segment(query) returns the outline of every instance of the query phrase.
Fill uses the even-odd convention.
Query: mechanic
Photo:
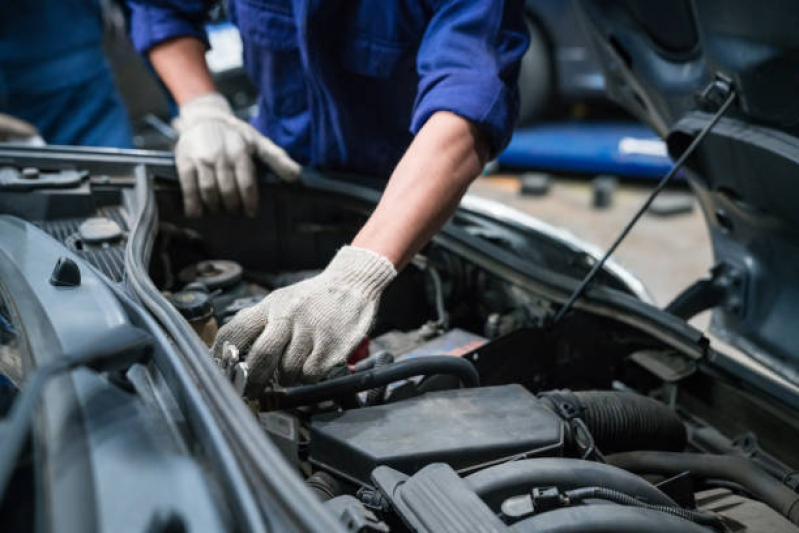
[[[320,275],[271,293],[260,304],[242,311],[219,332],[213,350],[218,354],[226,341],[247,353],[251,382],[264,385],[276,373],[280,383],[313,382],[325,376],[332,367],[343,362],[367,335],[384,288],[453,214],[470,183],[481,173],[485,163],[507,144],[519,112],[517,82],[520,60],[529,42],[519,0],[230,0],[229,13],[242,34],[245,67],[259,90],[259,112],[251,125],[236,118],[226,100],[216,91],[204,59],[207,43],[202,27],[208,4],[200,0],[130,0],[134,45],[146,54],[180,106],[176,160],[187,215],[198,216],[204,210],[243,210],[252,216],[258,204],[252,156],[261,159],[285,180],[296,180],[303,165],[390,177],[379,204],[350,246],[343,247]]]
[[[127,115],[102,49],[103,21],[100,0],[7,0],[0,3],[0,111],[33,124],[46,142],[51,144],[117,147],[121,148],[132,147],[132,137]]]

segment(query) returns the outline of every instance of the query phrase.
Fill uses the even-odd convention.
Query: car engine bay
[[[524,236],[488,217],[462,209],[452,221],[453,228],[436,237],[386,289],[373,330],[346,363],[317,383],[285,387],[275,382],[260,391],[248,387],[246,357],[229,345],[211,369],[221,374],[288,465],[347,531],[675,531],[794,532],[799,530],[799,459],[796,454],[799,424],[795,411],[716,365],[664,341],[665,332],[650,331],[585,308],[576,309],[557,324],[547,322],[555,306],[544,290],[486,260],[499,243],[521,262],[579,279],[591,265],[588,257],[540,236]],[[264,185],[258,219],[222,215],[197,219],[184,218],[176,184],[156,181],[145,205],[159,216],[143,256],[148,276],[165,302],[180,314],[182,327],[210,347],[218,330],[239,311],[257,303],[270,292],[317,274],[340,246],[349,242],[371,209],[370,200],[338,190],[331,179],[324,187]],[[105,178],[83,176],[80,187],[4,199],[4,203],[119,287],[136,276],[129,269],[137,206],[129,180],[121,189]],[[603,273],[596,282],[633,298],[636,294],[610,273]],[[211,358],[208,349],[194,349],[190,357]]]
[[[549,302],[485,270],[435,241],[403,271],[384,296],[373,332],[343,365],[319,383],[252,391],[246,387],[246,355],[229,346],[217,365],[250,407],[260,426],[310,488],[350,531],[798,531],[799,485],[792,443],[799,427],[781,411],[642,332],[582,311],[553,327],[546,324]],[[249,245],[230,238],[237,228],[224,230],[170,216],[178,210],[161,207],[162,221],[151,264],[151,276],[206,344],[235,313],[256,303],[270,292],[313,275],[358,226],[362,214],[323,197],[312,199],[303,209],[281,208],[281,197],[265,208],[277,210],[286,238],[254,237]]]

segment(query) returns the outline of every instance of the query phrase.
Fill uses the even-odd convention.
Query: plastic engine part
[[[448,533],[495,532],[508,531],[507,526],[498,518],[447,464],[436,463],[427,466],[412,477],[408,477],[388,467],[380,467],[374,471],[373,482],[390,501],[410,530],[420,533]]]
[[[446,463],[460,473],[466,473],[476,468],[517,457],[557,456],[562,454],[564,438],[563,422],[532,394],[519,385],[452,390],[428,393],[418,397],[394,403],[314,416],[311,425],[310,461],[318,467],[362,485],[369,484],[370,475],[377,466],[386,465],[409,475],[434,462]]]

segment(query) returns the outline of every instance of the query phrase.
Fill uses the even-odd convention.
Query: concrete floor
[[[650,291],[658,305],[663,306],[688,285],[697,279],[706,276],[712,264],[712,254],[709,238],[699,205],[695,204],[692,212],[664,217],[645,214],[617,250],[613,257],[640,279]],[[557,226],[565,227],[578,237],[603,249],[607,248],[645,200],[655,182],[632,184],[621,183],[613,199],[612,207],[601,210],[593,209],[591,182],[587,179],[553,179],[549,193],[543,197],[521,196],[518,176],[497,175],[479,178],[471,187],[469,193],[495,200]],[[666,189],[660,196],[689,195],[687,188]],[[707,325],[707,316],[701,315],[691,322],[702,329]]]

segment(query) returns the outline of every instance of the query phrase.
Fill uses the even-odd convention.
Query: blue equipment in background
[[[501,166],[569,173],[592,174],[609,174],[632,177],[659,178],[670,170],[672,162],[668,155],[665,143],[647,126],[630,122],[596,122],[571,121],[539,125],[517,130],[508,147],[497,159]]]

